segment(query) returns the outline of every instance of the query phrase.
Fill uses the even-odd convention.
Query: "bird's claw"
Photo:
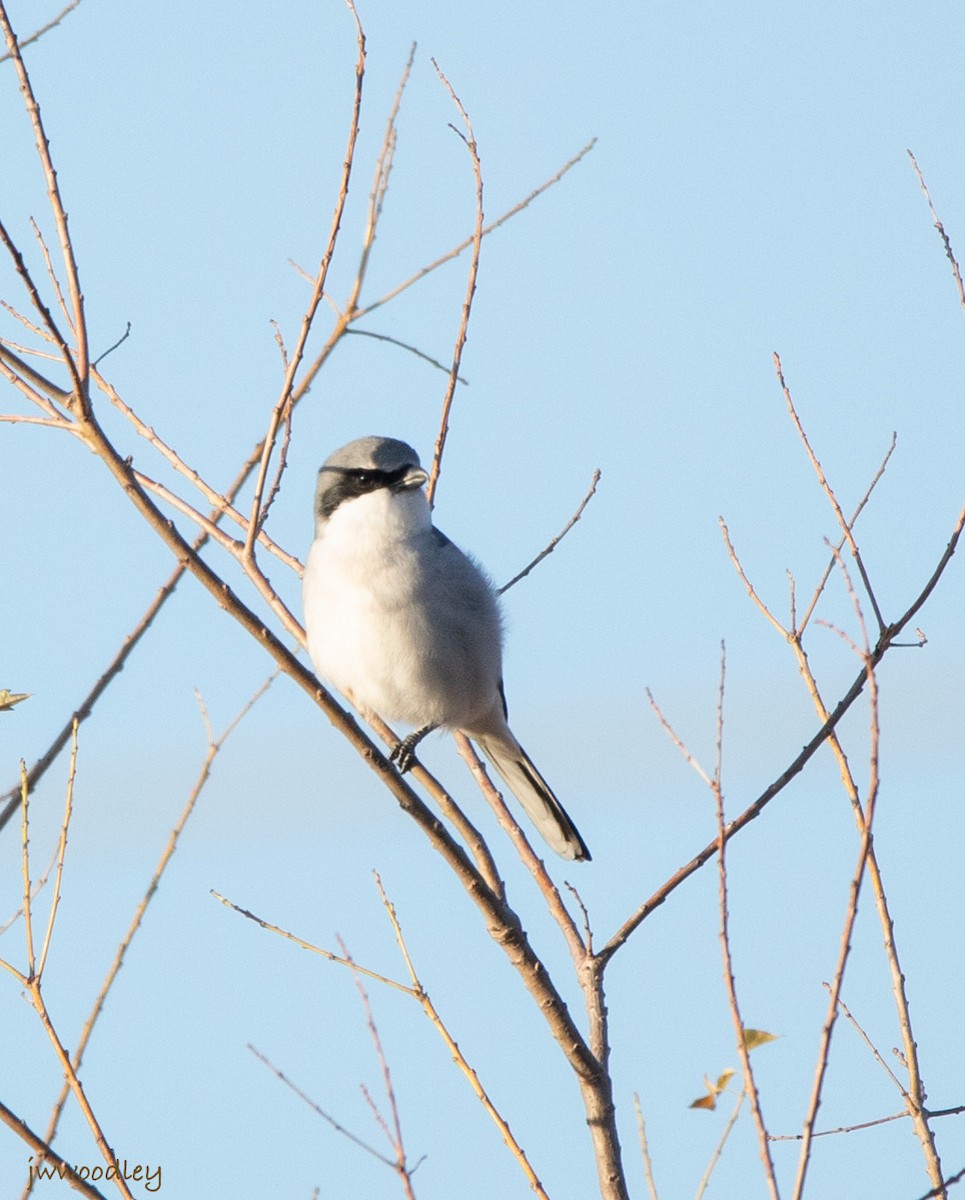
[[[418,761],[415,754],[415,749],[419,742],[435,727],[427,726],[410,734],[396,745],[391,752],[389,758],[397,767],[401,774],[407,773]]]
[[[408,738],[399,742],[391,752],[389,758],[397,767],[401,774],[407,773],[417,761],[414,750],[414,745],[409,744],[410,739]]]

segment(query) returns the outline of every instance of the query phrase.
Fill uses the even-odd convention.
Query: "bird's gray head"
[[[315,515],[317,524],[327,521],[342,502],[384,488],[399,492],[417,489],[427,481],[428,475],[421,466],[418,454],[410,445],[393,438],[371,436],[357,439],[335,451],[326,459],[319,472],[315,500]]]

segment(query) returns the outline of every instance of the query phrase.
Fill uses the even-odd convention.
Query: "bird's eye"
[[[364,470],[358,470],[353,473],[357,484],[364,488],[370,486],[374,477],[373,472]]]

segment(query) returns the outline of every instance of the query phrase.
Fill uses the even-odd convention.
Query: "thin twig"
[[[368,330],[348,326],[345,330],[346,335],[367,337],[393,345],[405,350],[439,370],[448,373],[451,368],[407,342],[388,335]],[[467,379],[460,374],[457,381],[465,386],[469,386]]]
[[[384,1087],[392,1120],[391,1128],[363,1084],[363,1094],[395,1154],[394,1168],[401,1182],[408,1200],[415,1200],[411,1176],[412,1171],[408,1164],[404,1146],[399,1110],[387,1057],[384,1051],[368,995],[359,973],[354,973],[354,981],[362,1003],[369,1031],[382,1072]],[[340,937],[339,944],[345,958],[350,965],[354,965],[354,960]]]
[[[669,737],[691,767],[708,787],[713,787],[712,779],[692,754],[674,729],[654,698],[649,688],[645,688],[645,692],[652,709]]]
[[[344,957],[317,946],[293,933],[262,918],[231,901],[212,888],[209,893],[224,905],[267,931],[278,935],[308,951],[337,964],[348,967],[387,986],[406,993],[412,991],[406,985],[384,975],[351,962]]]
[[[447,252],[423,267],[375,301],[358,310],[355,318],[360,319],[392,300],[446,263],[459,256],[476,242],[474,233]],[[584,147],[549,178],[530,192],[525,198],[515,204],[482,230],[483,237],[487,236],[526,208],[543,193],[556,184],[592,150],[598,140],[594,137]]]
[[[31,35],[19,40],[19,45],[21,50],[37,41],[45,34],[59,25],[68,14],[79,6],[82,0],[72,0],[56,16],[38,29]],[[0,63],[8,61],[12,58],[10,53],[0,55]]]
[[[394,1168],[395,1162],[343,1126],[325,1111],[288,1077],[266,1056],[249,1042],[247,1049],[260,1061],[286,1086],[337,1132],[387,1166]]]
[[[39,225],[32,217],[30,223],[41,250],[49,280],[56,296],[59,307],[69,328],[73,331],[73,324],[71,315],[64,297],[48,246]],[[45,340],[49,340],[49,335],[45,335]]]
[[[112,353],[117,349],[127,340],[131,333],[132,326],[130,320],[126,324],[125,332],[110,346],[94,359],[91,365],[95,369],[101,361]]]
[[[948,1186],[961,1182],[965,1177],[965,1167],[955,1174],[944,1179],[937,1185],[917,1200],[935,1200],[935,1198],[945,1199]]]
[[[46,182],[48,199],[57,229],[67,275],[68,291],[71,299],[73,335],[76,341],[76,359],[63,342],[64,360],[74,380],[76,406],[80,412],[87,413],[89,404],[87,393],[88,363],[87,331],[79,275],[68,227],[68,222],[50,152],[49,144],[38,103],[4,4],[0,1],[0,25],[4,32],[9,54],[13,58],[21,91],[34,134],[35,146]],[[48,323],[51,333],[58,337],[56,327]],[[48,319],[50,315],[43,306],[39,311]]]
[[[932,201],[930,193],[913,152],[909,149],[907,153],[911,161],[919,183],[926,199],[935,227],[941,238],[952,269],[958,293],[960,305],[965,309],[965,285],[948,235]]]
[[[433,57],[432,64],[460,114],[466,133],[463,139],[470,153],[475,183],[476,207],[476,219],[472,242],[472,250],[460,323],[453,352],[448,384],[443,401],[439,427],[426,492],[431,507],[434,503],[448,431],[449,420],[463,352],[468,334],[468,327],[476,285],[484,227],[483,182],[480,159],[471,121],[463,105],[446,76]]]
[[[382,146],[377,160],[375,177],[370,195],[368,213],[359,264],[349,297],[344,307],[344,314],[351,319],[357,313],[359,297],[363,286],[384,204],[392,168],[397,138],[397,121],[404,93],[411,75],[417,45],[413,42],[387,119]]]
[[[36,971],[38,978],[42,976],[50,947],[57,913],[61,896],[61,887],[66,850],[69,825],[71,820],[78,748],[77,721],[75,720],[73,730],[73,740],[65,796],[65,809],[58,844],[56,870],[47,927],[42,947],[39,964]],[[25,908],[25,919],[29,918]]]
[[[849,530],[853,529],[861,513],[870,499],[872,493],[883,476],[889,461],[897,445],[897,433],[893,431],[888,449],[885,454],[862,499],[856,507],[848,523]],[[804,617],[799,626],[794,622],[792,626],[800,637],[810,620],[829,577],[835,566],[835,558],[833,553],[814,591]],[[846,541],[844,534],[834,547],[835,553],[840,552]]]
[[[658,1200],[658,1195],[653,1174],[653,1170],[646,1133],[645,1121],[639,1096],[635,1091],[633,1098],[635,1112],[637,1120],[637,1125],[645,1176],[651,1200]]]
[[[726,828],[722,779],[722,766],[726,651],[722,642],[717,709],[716,756],[714,775],[711,784],[714,799],[718,833],[718,903],[720,923],[719,934],[722,952],[724,980],[738,1053],[741,1060],[743,1076],[743,1092],[749,1099],[759,1142],[759,1149],[769,1192],[773,1200],[780,1199],[767,1131],[761,1107],[759,1093],[751,1062],[736,986],[729,932],[728,883],[726,856]]]
[[[873,608],[880,632],[884,630],[886,625],[873,590],[849,522],[845,517],[832,487],[827,479],[822,466],[813,449],[797,412],[788,386],[785,380],[782,364],[779,356],[776,352],[773,356],[776,373],[786,401],[791,417],[824,493],[832,506],[840,528],[858,568],[863,583]]]
[[[869,1050],[879,1065],[883,1069],[903,1098],[907,1102],[909,1098],[907,1090],[895,1074],[862,1026],[840,996],[837,999],[837,1005],[846,1019],[850,1023]],[[831,994],[830,985],[825,984],[827,991]]]
[[[705,1193],[712,1173],[722,1154],[727,1141],[735,1125],[747,1094],[743,1089],[738,1097],[735,1107],[727,1121],[706,1169],[701,1179],[695,1194],[695,1200],[701,1200]]]
[[[391,923],[412,983],[410,993],[419,1003],[427,1017],[442,1038],[457,1065],[464,1075],[526,1177],[532,1191],[543,1200],[549,1200],[538,1177],[507,1123],[493,1103],[480,1081],[476,1072],[469,1063],[434,1006],[417,973],[403,935],[395,906],[387,897],[380,877],[376,871],[375,878],[383,905]]]
[[[853,645],[864,662],[868,680],[870,725],[869,775],[867,798],[862,807],[838,738],[834,733],[830,740],[840,763],[841,772],[852,806],[860,810],[859,827],[861,837],[858,858],[849,889],[849,898],[839,945],[838,961],[829,994],[829,1006],[821,1034],[811,1095],[804,1122],[802,1142],[792,1200],[801,1200],[810,1159],[812,1138],[825,1079],[830,1061],[831,1044],[858,910],[858,903],[871,845],[872,827],[878,790],[879,723],[877,680],[870,662],[870,642],[860,602],[844,560],[836,550],[835,558],[843,577],[860,630],[861,646]]]
[[[528,565],[508,582],[496,590],[502,595],[527,575],[556,548],[563,539],[581,518],[585,509],[595,494],[601,478],[601,472],[599,468],[594,471],[589,488],[578,507],[565,526]]]
[[[34,948],[29,850],[29,792],[25,764],[22,759],[20,764],[21,778],[21,861],[23,885],[23,907],[25,927],[25,939],[27,963],[27,971],[24,983],[28,982],[35,977],[35,952]]]

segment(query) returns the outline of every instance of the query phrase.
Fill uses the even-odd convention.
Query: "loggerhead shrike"
[[[550,847],[565,859],[590,860],[590,853],[569,817],[509,728],[501,675],[501,623],[496,592],[479,567],[433,526],[424,486],[428,477],[415,451],[401,440],[365,436],[332,453],[319,472],[315,503],[315,537],[305,565],[303,599],[308,651],[316,670],[361,708],[416,729],[391,754],[403,772],[412,764],[416,744],[438,726],[466,733],[479,745]]]

